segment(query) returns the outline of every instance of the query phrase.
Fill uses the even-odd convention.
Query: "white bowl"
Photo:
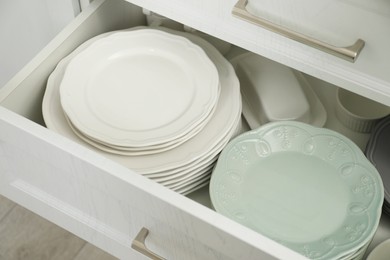
[[[354,131],[358,132],[367,133],[371,132],[376,123],[381,119],[386,116],[390,113],[390,107],[354,93],[338,87],[336,99],[337,101],[336,111],[336,115],[343,125],[349,128]]]

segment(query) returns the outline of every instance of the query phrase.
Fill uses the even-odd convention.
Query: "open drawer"
[[[121,0],[97,0],[61,33],[1,91],[0,125],[1,191],[3,195],[121,259],[142,259],[142,255],[131,248],[133,240],[142,228],[147,228],[150,233],[146,240],[147,247],[157,254],[168,259],[305,259],[296,253],[261,235],[230,220],[190,199],[178,194],[67,139],[45,128],[41,113],[41,103],[48,77],[59,61],[84,41],[100,33],[146,24],[141,8]]]
[[[141,8],[123,0],[96,0],[65,29],[38,55],[0,91],[0,161],[0,193],[36,213],[121,259],[145,259],[142,255],[131,248],[131,244],[141,229],[147,228],[150,232],[146,239],[146,246],[156,254],[168,259],[307,259],[285,247],[221,215],[197,202],[208,197],[207,188],[186,198],[162,186],[45,128],[41,111],[42,99],[48,77],[60,60],[89,38],[105,32],[145,25],[146,21]],[[200,29],[198,17],[178,17],[172,10],[172,17]],[[141,4],[145,3],[148,9],[161,10],[164,15],[170,14],[163,2],[155,6],[149,1],[137,1]],[[353,136],[363,147],[367,136]],[[389,236],[390,230],[387,225],[380,235]],[[180,11],[180,1],[172,1]],[[242,42],[241,47],[251,47]],[[331,123],[328,127],[338,128]]]

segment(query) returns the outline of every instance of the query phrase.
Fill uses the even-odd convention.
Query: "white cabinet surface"
[[[80,12],[78,0],[32,0],[28,1],[18,0],[2,0],[0,3],[0,37],[1,41],[0,46],[0,88],[10,79],[29,61],[58,33]]]
[[[131,248],[132,241],[142,227],[148,228],[150,233],[146,240],[147,247],[159,255],[168,259],[306,259],[287,248],[243,226],[228,219],[196,201],[209,197],[206,191],[186,198],[108,159],[45,128],[41,112],[41,103],[47,79],[58,62],[83,42],[96,35],[109,31],[144,25],[146,21],[141,6],[270,58],[332,83],[345,83],[349,88],[390,105],[390,93],[379,92],[374,88],[368,88],[365,78],[373,78],[359,72],[359,62],[364,63],[364,56],[354,64],[323,54],[234,18],[230,14],[235,1],[163,0],[159,1],[139,0],[95,0],[41,52],[0,91],[0,190],[3,195],[121,259],[147,259]],[[351,136],[364,144],[367,136]],[[351,79],[352,74],[360,75],[361,81]],[[385,81],[378,89],[386,89],[389,83]],[[390,233],[385,229],[385,236]]]
[[[390,2],[381,0],[371,1],[356,0],[350,1],[324,0],[301,0],[297,1],[279,0],[274,1],[262,0],[247,0],[255,3],[257,12],[273,22],[313,36],[337,46],[349,45],[359,38],[363,39],[366,43],[360,55],[354,64],[323,52],[239,19],[232,16],[232,9],[238,0],[162,0],[158,1],[148,0],[127,0],[133,3],[142,6],[155,12],[181,22],[196,29],[220,38],[318,78],[381,102],[390,105],[390,52],[388,48],[390,44],[390,35],[388,30],[390,22]],[[314,24],[318,24],[320,28],[309,26],[302,28],[300,27],[312,18]]]

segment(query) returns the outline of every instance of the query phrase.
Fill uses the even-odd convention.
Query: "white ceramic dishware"
[[[110,145],[132,147],[141,147],[169,142],[185,135],[191,131],[201,122],[211,118],[210,112],[214,107],[218,99],[219,89],[218,73],[214,64],[200,47],[184,37],[153,29],[142,29],[117,32],[102,38],[98,39],[74,56],[66,67],[60,86],[60,98],[63,109],[70,120],[83,134]]]
[[[231,137],[242,131],[241,112],[241,98],[239,90],[239,84],[232,67],[215,48],[205,41],[196,36],[161,28],[169,33],[182,35],[202,47],[218,69],[219,79],[221,87],[220,96],[213,116],[200,132],[181,145],[170,150],[156,154],[149,154],[137,156],[124,156],[107,152],[90,145],[84,141],[73,131],[68,123],[61,107],[59,86],[68,62],[79,52],[97,39],[110,35],[110,33],[100,35],[82,44],[73,52],[59,63],[49,78],[42,105],[42,109],[45,122],[48,128],[109,158],[152,179],[159,178],[175,187],[177,191],[186,194],[202,187],[208,184],[207,170],[215,163],[214,159],[224,147]],[[131,30],[142,29],[146,27],[138,27]],[[198,167],[202,163],[202,168]]]
[[[383,207],[384,212],[390,215],[390,163],[389,159],[390,149],[390,115],[377,123],[372,132],[368,141],[365,151],[367,157],[376,168],[380,174],[384,185],[385,195]]]

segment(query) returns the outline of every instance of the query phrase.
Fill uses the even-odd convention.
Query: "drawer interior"
[[[43,95],[45,90],[47,79],[59,61],[82,43],[92,37],[105,32],[124,29],[147,24],[146,16],[143,13],[142,8],[121,0],[112,0],[104,2],[102,7],[93,12],[89,9],[82,13],[21,71],[4,87],[0,93],[0,102],[2,106],[40,125],[45,126],[41,107]],[[334,109],[337,87],[330,84],[309,76],[305,76],[323,103],[328,113],[328,120],[325,127],[335,130],[345,135],[355,142],[361,149],[365,148],[369,135],[354,132],[342,126],[336,117]],[[188,195],[189,198],[198,202],[209,208],[212,208],[208,192],[208,186]],[[379,235],[374,239],[376,244],[383,240],[383,236],[390,235],[389,221],[387,217],[384,217],[383,224]],[[232,52],[240,49],[233,46]]]
[[[142,8],[122,0],[106,1],[103,8],[99,8],[91,16],[89,8],[80,15],[63,31],[40,52],[31,62],[3,87],[0,93],[0,104],[4,107],[37,123],[44,126],[41,104],[45,90],[48,77],[59,61],[70,53],[82,43],[95,36],[106,32],[124,29],[139,26],[143,26],[147,24],[147,19],[143,12]],[[306,79],[314,89],[327,110],[329,116],[328,121],[325,127],[335,130],[345,135],[354,141],[362,149],[364,149],[369,136],[366,134],[360,134],[349,130],[341,126],[334,117],[335,93],[337,87],[333,85],[310,76],[305,75]],[[227,57],[232,57],[243,50],[233,44],[231,50],[224,55]],[[179,23],[167,21],[167,24],[174,27]]]

